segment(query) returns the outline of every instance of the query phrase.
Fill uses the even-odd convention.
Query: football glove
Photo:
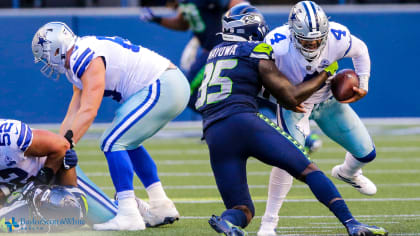
[[[335,73],[338,69],[338,64],[339,63],[335,62],[331,64],[326,68],[323,70],[326,71],[329,77],[335,74]]]
[[[67,150],[63,160],[63,166],[66,170],[72,168],[76,166],[78,162],[78,158],[76,152],[72,149],[68,149],[70,150]]]
[[[147,22],[153,22],[159,24],[161,23],[162,19],[162,17],[156,16],[151,9],[146,7],[147,8],[140,8],[140,13],[139,17],[142,21]]]

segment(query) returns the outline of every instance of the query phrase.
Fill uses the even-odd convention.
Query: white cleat
[[[342,166],[340,165],[336,165],[332,170],[332,176],[351,185],[355,188],[361,193],[365,195],[375,195],[377,191],[376,185],[370,180],[367,177],[363,176],[362,171],[360,170],[353,176],[350,177],[343,174],[340,168]]]
[[[263,216],[261,221],[261,225],[258,232],[257,231],[257,236],[275,236],[277,235],[275,230],[277,226],[279,218],[278,216],[272,217],[274,216],[268,216],[270,217]]]
[[[124,199],[119,201],[119,206],[117,214],[114,218],[104,223],[100,224],[94,224],[93,227],[94,230],[103,231],[120,231],[124,230],[129,231],[133,231],[144,230],[146,227],[143,219],[137,207],[137,202],[133,199]]]
[[[180,216],[175,206],[172,201],[168,199],[164,200],[156,201],[151,201],[150,205],[146,202],[138,198],[136,198],[138,205],[138,209],[142,216],[145,222],[147,227],[156,227],[167,224],[171,224],[178,220]]]

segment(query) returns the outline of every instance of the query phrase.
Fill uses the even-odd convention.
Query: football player
[[[8,196],[17,189],[22,187],[29,182],[33,181],[37,184],[50,184],[57,173],[57,184],[66,185],[77,186],[74,166],[75,167],[77,163],[77,156],[74,150],[70,150],[70,145],[65,138],[46,130],[33,130],[27,125],[21,121],[8,119],[0,119],[0,202],[3,203]]]
[[[275,28],[265,37],[265,42],[273,47],[277,68],[290,79],[291,83],[295,85],[299,84],[310,79],[318,74],[318,70],[326,67],[332,62],[337,61],[345,57],[352,58],[355,70],[360,80],[359,88],[353,87],[355,95],[342,103],[338,102],[332,95],[329,83],[322,85],[317,92],[303,102],[305,113],[298,113],[279,107],[277,116],[278,124],[301,144],[303,144],[310,131],[309,119],[313,119],[327,136],[347,150],[343,164],[335,166],[332,170],[332,176],[351,185],[361,193],[367,195],[374,195],[377,190],[375,184],[362,174],[362,167],[376,158],[375,146],[366,128],[358,116],[348,104],[359,100],[367,94],[371,63],[367,47],[363,41],[351,34],[348,28],[336,22],[329,22],[328,18],[322,8],[312,1],[301,1],[292,7],[289,16],[288,24]],[[284,170],[274,167],[270,176],[269,190],[266,211],[262,220],[262,224],[258,235],[275,235],[274,230],[278,222],[278,213],[284,200],[292,185],[292,177]]]
[[[272,57],[273,50],[270,45],[258,41],[263,40],[267,30],[263,16],[254,6],[241,4],[230,9],[223,18],[223,25],[222,34],[224,42],[218,45],[210,52],[205,69],[205,75],[204,80],[199,90],[196,107],[203,114],[203,135],[209,147],[211,165],[219,192],[227,209],[219,216],[212,216],[208,222],[214,230],[225,235],[243,235],[247,234],[241,229],[248,225],[254,215],[254,206],[248,189],[246,171],[246,164],[248,157],[252,156],[267,164],[282,168],[296,178],[306,183],[318,200],[332,211],[352,236],[361,235],[372,235],[374,231],[379,235],[387,235],[386,231],[382,228],[361,224],[352,215],[348,209],[346,204],[333,184],[308,158],[302,145],[263,115],[259,114],[257,109],[256,98],[263,85],[279,102],[282,106],[297,112],[304,112],[303,106],[299,105],[315,92],[335,72],[338,67],[337,63],[332,61],[324,68],[316,68],[318,72],[312,79],[295,86],[291,84],[285,75],[278,71]]]
[[[204,68],[207,58],[212,48],[222,42],[221,35],[218,34],[222,26],[221,19],[227,10],[238,4],[247,4],[247,1],[241,0],[208,0],[204,1],[194,0],[179,0],[178,13],[174,18],[156,16],[149,8],[142,8],[140,17],[142,20],[156,23],[170,29],[184,31],[190,29],[193,33],[193,37],[185,48],[181,58],[181,67],[186,72],[186,76],[190,83],[191,91],[191,95],[189,103],[189,107],[195,110],[194,106],[197,96],[197,91],[203,79]],[[305,148],[310,154],[316,151],[322,146],[322,141],[317,134],[311,134],[306,137]],[[267,108],[273,115],[276,110],[276,105],[259,98],[257,98],[258,104],[260,108]]]
[[[185,109],[189,98],[189,83],[181,71],[167,59],[148,49],[134,44],[127,40],[117,37],[91,36],[77,37],[66,24],[59,22],[50,22],[41,27],[35,34],[32,43],[32,50],[36,62],[44,62],[45,66],[41,69],[42,73],[48,77],[58,78],[64,72],[67,78],[73,85],[73,96],[69,105],[67,113],[60,127],[60,134],[64,135],[74,147],[92,123],[97,113],[103,97],[110,97],[121,104],[111,125],[105,132],[101,139],[101,148],[107,159],[111,177],[117,192],[118,210],[116,217],[103,224],[94,224],[94,230],[145,230],[145,225],[138,209],[138,204],[135,199],[133,183],[133,172],[135,171],[145,187],[149,197],[151,210],[161,217],[162,222],[171,223],[180,217],[173,203],[167,196],[158,177],[156,164],[141,143],[152,136]]]

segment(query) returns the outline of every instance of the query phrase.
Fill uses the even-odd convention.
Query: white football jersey
[[[33,137],[32,132],[29,126],[17,120],[0,119],[0,183],[7,183],[19,185],[25,184],[29,177],[35,176],[43,166],[46,159],[46,157],[25,157],[24,153],[31,144]]]
[[[67,79],[78,88],[83,89],[81,78],[84,73],[93,59],[99,57],[103,57],[106,69],[104,96],[112,96],[113,99],[121,103],[128,99],[133,94],[156,81],[159,77],[168,67],[170,63],[169,60],[146,48],[136,45],[131,44],[130,41],[117,37],[89,36],[85,36],[77,39],[72,53],[70,57],[70,67],[66,72]]]
[[[269,33],[265,38],[265,42],[273,47],[275,62],[279,70],[288,77],[291,82],[295,85],[311,78],[316,75],[329,65],[334,62],[346,57],[352,57],[358,75],[370,76],[370,61],[368,53],[363,47],[366,47],[362,41],[351,35],[348,29],[344,26],[335,22],[330,22],[328,39],[325,47],[319,57],[310,62],[306,60],[300,52],[295,47],[293,43],[288,25],[284,25],[276,28]],[[323,101],[331,96],[330,85],[328,81],[323,87],[316,92],[304,102],[315,104]],[[355,63],[355,59],[364,61],[362,63]],[[358,64],[364,64],[361,66]]]

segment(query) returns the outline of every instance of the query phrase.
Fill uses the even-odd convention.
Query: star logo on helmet
[[[43,44],[47,42],[44,38],[40,37],[37,38],[39,39],[38,44],[40,44],[41,46],[45,46]]]
[[[293,13],[290,18],[292,20],[296,20],[296,13]]]

